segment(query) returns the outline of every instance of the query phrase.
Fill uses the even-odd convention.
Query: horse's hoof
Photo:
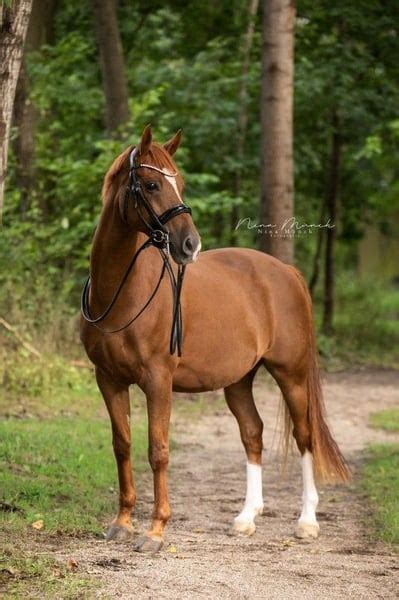
[[[301,523],[301,522],[297,524],[295,531],[295,537],[301,539],[314,539],[318,538],[320,529],[318,524],[310,523]]]
[[[134,531],[133,527],[124,526],[118,525],[111,525],[108,530],[106,534],[106,541],[110,541],[125,542],[130,541],[134,535]]]
[[[250,536],[254,534],[256,529],[255,523],[252,521],[244,521],[240,520],[236,517],[234,520],[234,530],[237,532]]]
[[[160,538],[153,538],[146,535],[140,537],[136,543],[133,547],[134,552],[150,553],[150,554],[158,552],[162,548],[163,544],[163,540]]]

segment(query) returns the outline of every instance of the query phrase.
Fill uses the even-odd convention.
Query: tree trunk
[[[294,45],[295,3],[290,0],[263,0],[262,86],[261,99],[261,126],[262,130],[261,143],[261,223],[273,227],[269,233],[262,234],[260,238],[260,248],[287,263],[294,263],[294,240],[281,229],[285,221],[294,215],[293,136],[293,103]]]
[[[13,147],[16,157],[16,177],[17,185],[20,191],[21,197],[20,206],[21,212],[24,216],[29,207],[31,199],[34,180],[34,134],[35,112],[33,105],[29,100],[29,85],[26,67],[26,61],[23,59],[20,70],[15,96],[13,120],[13,125],[17,127],[17,134],[13,143]]]
[[[0,111],[0,215],[2,211],[4,198],[4,187],[7,168],[9,139],[15,93],[22,57],[24,44],[27,31],[32,4],[31,0],[14,0],[9,6],[0,3]]]
[[[26,56],[29,52],[39,50],[43,44],[52,42],[54,35],[54,15],[56,10],[57,0],[33,0],[31,14],[26,38],[24,56],[22,62],[15,95],[13,123],[17,128],[17,133],[13,147],[17,158],[16,165],[16,173],[17,183],[21,193],[21,211],[24,216],[31,202],[35,179],[34,156],[34,139],[37,115],[35,108],[29,97],[30,85],[26,63]]]
[[[337,114],[334,112],[332,120],[333,129],[332,134],[329,183],[328,193],[326,199],[327,217],[335,227],[326,229],[325,275],[324,282],[324,296],[323,319],[322,330],[326,335],[330,335],[333,331],[333,322],[335,298],[335,246],[337,231],[337,218],[340,184],[341,154],[342,146],[342,142],[339,129],[340,124]]]
[[[248,7],[248,16],[247,27],[242,50],[242,61],[241,82],[238,99],[239,107],[237,145],[236,151],[237,155],[238,166],[235,173],[233,192],[236,197],[239,197],[241,193],[241,183],[242,171],[241,166],[243,161],[248,119],[248,78],[250,66],[250,61],[253,39],[256,15],[258,10],[259,0],[249,0]],[[238,206],[233,206],[231,214],[231,231],[230,242],[233,247],[236,243],[237,234],[236,227],[240,217],[240,212]]]
[[[316,248],[313,263],[313,269],[312,274],[309,281],[309,291],[312,298],[313,299],[316,286],[319,278],[320,268],[320,263],[322,255],[323,248],[323,244],[325,237],[325,229],[321,227],[318,230],[317,235]],[[321,207],[319,223],[321,224],[324,223],[326,214],[326,206],[327,200],[326,196],[328,192],[328,186],[327,184],[326,192],[322,200],[322,207]]]
[[[122,45],[117,21],[116,0],[92,0],[95,19],[95,25],[97,41],[99,47],[103,86],[106,104],[105,117],[106,127],[109,133],[116,133],[121,126],[129,120],[128,89],[125,71]]]

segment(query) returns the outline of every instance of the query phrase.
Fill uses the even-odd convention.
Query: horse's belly
[[[183,357],[173,376],[173,387],[176,391],[187,392],[198,392],[215,390],[226,387],[240,380],[256,366],[262,358],[267,350],[269,336],[265,330],[261,332],[254,330],[252,332],[248,329],[235,333],[232,329],[227,331],[210,332],[205,346],[199,342],[200,338],[187,339],[183,347]]]
[[[224,363],[220,363],[218,371],[204,368],[200,369],[181,367],[179,366],[173,377],[173,390],[177,392],[195,393],[202,392],[212,391],[224,388],[240,380],[256,365],[258,361],[254,361],[252,365],[243,366],[239,369],[230,370],[226,369]]]

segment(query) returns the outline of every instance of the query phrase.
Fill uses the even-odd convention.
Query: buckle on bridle
[[[151,243],[156,247],[162,249],[166,249],[168,255],[169,253],[169,233],[165,231],[159,230],[152,230],[150,235]]]

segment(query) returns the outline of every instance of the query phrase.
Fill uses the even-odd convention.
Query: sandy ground
[[[170,491],[173,514],[169,527],[165,547],[159,554],[150,556],[133,553],[131,544],[124,545],[96,540],[73,540],[64,548],[53,547],[54,555],[63,561],[72,556],[78,563],[80,572],[90,574],[102,582],[98,598],[186,600],[190,598],[231,599],[284,599],[399,598],[399,561],[390,548],[370,538],[370,516],[367,502],[353,483],[347,487],[321,489],[318,516],[321,529],[321,538],[310,543],[293,538],[294,525],[300,509],[301,485],[299,460],[295,455],[286,479],[281,479],[272,443],[280,394],[262,376],[255,384],[257,404],[265,425],[264,482],[265,514],[257,519],[257,532],[249,538],[233,533],[231,526],[233,518],[241,510],[245,493],[245,458],[234,419],[217,395],[204,414],[176,410],[173,420],[173,436],[178,445],[173,451],[170,472]],[[332,429],[356,476],[364,447],[370,442],[393,440],[393,436],[367,426],[369,413],[399,404],[399,372],[368,372],[328,375],[324,385],[327,408]],[[152,481],[149,473],[137,476],[139,497],[135,520],[138,536],[149,523],[152,499]]]

